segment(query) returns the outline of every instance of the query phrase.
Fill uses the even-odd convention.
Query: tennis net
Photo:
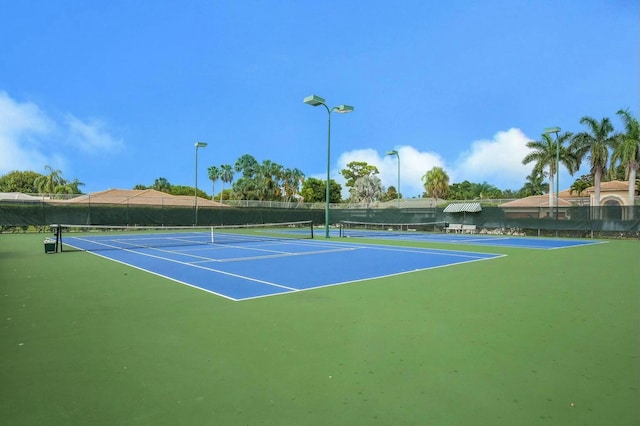
[[[351,221],[342,221],[339,225],[341,237],[358,237],[373,238],[399,236],[405,236],[410,234],[432,232],[442,232],[447,222],[409,223],[378,223]]]
[[[165,247],[194,246],[212,244],[238,244],[248,242],[291,239],[313,239],[313,229],[311,221],[299,221],[280,223],[239,225],[201,226],[112,226],[90,225],[51,225],[56,241],[56,245],[63,252],[63,242],[69,248],[78,250],[91,251],[116,249],[155,248]]]

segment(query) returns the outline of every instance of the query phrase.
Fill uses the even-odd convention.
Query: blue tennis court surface
[[[210,244],[149,248],[121,248],[98,251],[94,254],[236,301],[313,289],[464,263],[493,259],[503,255],[446,250],[413,248],[312,240],[273,240],[248,242],[233,244]],[[90,249],[96,244],[86,237],[69,237],[65,239],[65,245],[83,250]]]
[[[532,237],[501,235],[475,234],[438,233],[378,231],[360,232],[350,238],[390,239],[408,241],[445,243],[456,244],[464,244],[536,249],[550,250],[603,243],[603,241],[593,240],[582,240],[540,237]],[[339,236],[338,231],[332,231],[332,235]]]

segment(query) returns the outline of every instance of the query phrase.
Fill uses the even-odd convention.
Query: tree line
[[[553,183],[559,166],[564,166],[572,177],[579,169],[583,161],[588,160],[591,173],[582,176],[571,185],[570,191],[579,197],[586,188],[594,187],[594,203],[600,205],[600,188],[603,180],[629,180],[629,197],[634,198],[637,182],[637,172],[640,165],[640,127],[637,119],[626,109],[620,109],[617,113],[623,125],[623,130],[617,132],[608,116],[598,120],[589,116],[582,117],[579,122],[586,129],[576,133],[568,131],[560,134],[560,129],[552,129],[542,134],[540,140],[527,142],[527,147],[532,150],[522,160],[523,165],[533,163],[533,169],[522,189],[515,194],[518,197],[548,194],[552,206],[554,192]],[[487,184],[477,185],[466,183],[449,185],[449,177],[442,168],[437,167],[424,174],[423,178],[426,194],[435,198],[458,199],[497,198],[512,198],[507,194]],[[543,183],[546,177],[549,183]]]
[[[539,140],[527,142],[527,147],[531,150],[522,160],[522,164],[533,164],[533,168],[522,188],[516,191],[500,189],[486,182],[476,183],[466,181],[450,184],[448,175],[443,168],[434,167],[421,177],[424,189],[423,197],[453,200],[520,198],[533,195],[549,194],[551,204],[554,192],[553,183],[557,172],[556,161],[573,176],[585,160],[589,161],[590,173],[579,177],[571,186],[571,192],[579,196],[589,187],[594,186],[595,198],[599,201],[600,185],[603,180],[630,180],[629,195],[635,194],[637,172],[640,165],[640,128],[637,120],[627,109],[617,111],[624,129],[616,132],[610,119],[606,117],[599,120],[589,116],[582,117],[579,122],[585,129],[576,133],[568,131],[543,133]],[[301,170],[284,166],[271,160],[257,161],[251,154],[244,154],[235,163],[210,166],[207,170],[211,186],[211,198],[199,187],[198,196],[222,201],[232,199],[271,201],[326,202],[326,181],[311,177],[307,178]],[[387,201],[402,197],[393,185],[385,189],[378,176],[378,168],[365,162],[353,161],[340,171],[350,195],[347,200],[342,200],[342,185],[330,179],[329,201],[336,204],[345,201],[369,203],[376,201]],[[0,192],[14,192],[47,194],[51,196],[62,194],[82,194],[80,187],[85,185],[77,179],[70,181],[64,179],[60,170],[45,165],[46,175],[30,171],[14,171],[0,177]],[[149,186],[138,184],[133,189],[153,189],[175,195],[194,195],[194,186],[172,185],[166,178],[159,177]],[[221,182],[221,189],[216,194],[216,184]]]

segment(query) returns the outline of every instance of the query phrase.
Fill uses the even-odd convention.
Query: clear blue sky
[[[637,116],[639,109],[639,22],[638,0],[623,0],[351,1],[75,1],[2,1],[0,17],[0,175],[13,170],[32,170],[43,173],[45,164],[61,170],[68,181],[76,178],[85,183],[84,192],[152,184],[157,177],[165,177],[171,184],[194,185],[195,141],[206,141],[210,146],[199,151],[199,187],[211,193],[206,167],[234,163],[243,153],[301,170],[307,175],[325,179],[327,163],[327,110],[304,105],[303,97],[314,94],[324,97],[331,106],[345,103],[356,107],[351,115],[332,114],[331,175],[342,182],[337,172],[349,161],[366,161],[379,167],[384,186],[397,185],[397,161],[384,152],[398,148],[401,159],[401,191],[406,197],[422,195],[420,176],[434,166],[444,166],[453,182],[487,182],[503,189],[520,189],[532,168],[521,164],[528,140],[539,139],[544,127],[557,126],[573,132],[584,130],[579,123],[581,116],[610,117],[619,128],[616,110],[627,107]],[[560,186],[567,188],[574,179],[563,172]]]

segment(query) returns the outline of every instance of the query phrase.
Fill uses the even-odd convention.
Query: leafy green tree
[[[320,202],[326,200],[326,187],[323,181],[317,178],[309,177],[305,181],[301,189],[301,194],[303,197],[305,202]]]
[[[326,198],[326,181],[310,177],[305,180],[302,186],[301,192],[300,192],[303,197],[305,202],[325,202]],[[337,203],[341,202],[341,196],[342,186],[332,179],[330,181],[329,191],[330,203]]]
[[[447,199],[454,200],[471,200],[477,198],[474,192],[474,187],[472,183],[467,180],[460,183],[455,183],[450,185],[448,194]]]
[[[135,190],[144,190],[149,189],[148,187],[142,184],[137,184],[132,188]]]
[[[620,109],[617,113],[623,121],[624,129],[616,138],[611,159],[612,166],[618,162],[624,167],[626,177],[629,182],[629,186],[628,195],[630,200],[633,200],[635,195],[635,183],[638,169],[640,166],[640,125],[637,118],[633,117],[629,110],[624,110]]]
[[[506,199],[517,198],[518,196],[518,191],[515,191],[511,189],[507,189],[503,191],[502,192],[502,197],[500,198]]]
[[[610,120],[606,117],[599,121],[589,116],[585,116],[581,118],[580,123],[586,126],[588,130],[577,134],[573,138],[571,142],[571,147],[577,158],[579,166],[584,157],[588,156],[590,163],[590,171],[594,178],[594,205],[600,206],[600,190],[602,177],[607,172],[607,164],[609,156],[609,149],[615,148],[616,136],[613,134],[614,128]]]
[[[356,180],[362,177],[375,175],[379,173],[379,171],[376,166],[363,162],[354,161],[347,164],[346,166],[347,168],[340,171],[340,173],[346,180],[345,186],[349,188],[354,187]]]
[[[0,177],[0,192],[16,192],[28,194],[33,194],[39,192],[35,183],[37,179],[43,177],[42,174],[31,171],[12,171]]]
[[[233,199],[234,194],[235,195],[232,189],[223,189],[220,194],[220,202],[222,202],[224,200],[229,200]]]
[[[358,202],[370,203],[380,199],[384,192],[384,189],[379,178],[376,176],[364,176],[357,179],[350,191],[351,201]]]
[[[437,201],[439,198],[443,198],[447,195],[449,188],[449,176],[443,168],[439,167],[433,167],[430,171],[426,172],[420,179],[424,182],[424,187],[427,194],[432,197]]]
[[[194,195],[195,188],[191,186],[177,185],[171,185],[169,191],[163,191],[171,195],[182,196],[189,196],[193,197]],[[197,191],[197,196],[201,198],[208,198],[208,195],[202,190],[199,187]]]
[[[389,201],[399,199],[397,198],[402,198],[400,193],[398,195],[397,189],[393,186],[389,186],[385,192],[381,197],[381,201]]]
[[[544,133],[540,141],[529,141],[526,146],[532,150],[521,162],[525,165],[535,161],[534,169],[532,175],[536,175],[548,167],[549,185],[549,207],[553,206],[554,202],[554,187],[553,182],[557,172],[556,165],[556,160],[559,159],[559,163],[565,166],[571,175],[578,169],[579,161],[574,152],[569,146],[565,146],[565,143],[571,141],[572,136],[572,132],[565,132],[558,135],[557,140],[550,134]]]

